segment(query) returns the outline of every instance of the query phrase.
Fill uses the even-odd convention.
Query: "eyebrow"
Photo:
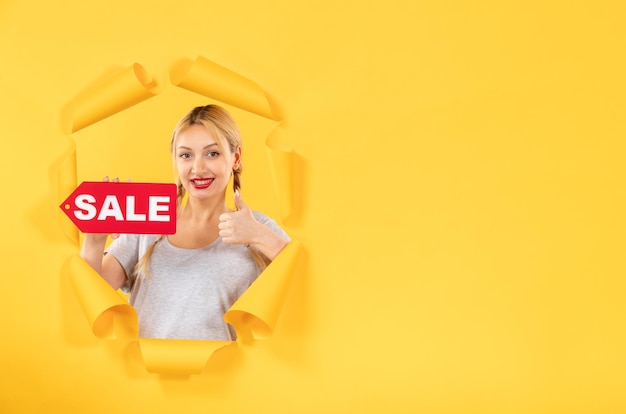
[[[206,149],[211,147],[219,145],[217,143],[213,143],[204,147],[203,149]],[[178,146],[178,149],[181,149],[192,150],[192,148],[184,146]]]

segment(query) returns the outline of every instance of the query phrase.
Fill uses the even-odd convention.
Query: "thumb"
[[[241,195],[239,189],[236,189],[234,195],[234,203],[237,208],[237,210],[242,211],[240,210],[248,209],[248,207],[241,197]]]

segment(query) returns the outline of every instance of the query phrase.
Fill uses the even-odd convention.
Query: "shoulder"
[[[121,234],[118,238],[114,239],[107,250],[110,252],[115,252],[122,249],[126,250],[131,248],[136,249],[141,249],[147,247],[159,239],[159,235],[149,234]]]
[[[118,238],[113,241],[115,242],[138,243],[152,243],[157,240],[161,236],[154,234],[121,234]]]
[[[274,219],[263,213],[259,211],[254,211],[253,209],[253,214],[255,219],[260,223],[266,226],[287,239],[290,240],[290,238],[287,234],[282,228]]]
[[[258,211],[253,211],[253,214],[256,220],[264,224],[269,223],[276,223],[276,221],[262,212]]]

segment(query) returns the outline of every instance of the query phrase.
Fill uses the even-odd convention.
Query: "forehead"
[[[204,125],[195,124],[189,126],[178,133],[176,140],[177,145],[188,142],[190,143],[195,142],[218,142],[218,138],[215,133],[204,126]]]
[[[216,143],[221,149],[224,140],[216,131],[212,131],[201,124],[194,124],[182,130],[177,134],[176,141],[176,147],[184,146],[193,148],[196,147],[203,147]]]

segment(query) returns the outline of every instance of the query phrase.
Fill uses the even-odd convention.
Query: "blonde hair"
[[[229,147],[230,151],[234,153],[242,144],[241,134],[237,125],[231,115],[223,108],[217,105],[209,105],[195,107],[184,116],[177,124],[173,132],[170,143],[170,149],[172,156],[175,172],[175,145],[178,135],[187,128],[193,125],[203,125],[211,135],[215,137],[220,137],[226,142]],[[160,235],[154,243],[150,245],[135,267],[134,274],[136,275],[142,270],[147,277],[152,278],[148,270],[150,257],[156,245],[163,239],[164,235]],[[270,261],[267,257],[259,252],[255,249],[248,247],[259,273],[263,271]],[[232,170],[233,178],[233,190],[240,190],[241,184],[242,163],[240,161],[235,169]],[[176,175],[177,195],[177,206],[181,206],[184,197],[186,192],[177,173]],[[221,147],[223,143],[218,140],[218,145]]]

